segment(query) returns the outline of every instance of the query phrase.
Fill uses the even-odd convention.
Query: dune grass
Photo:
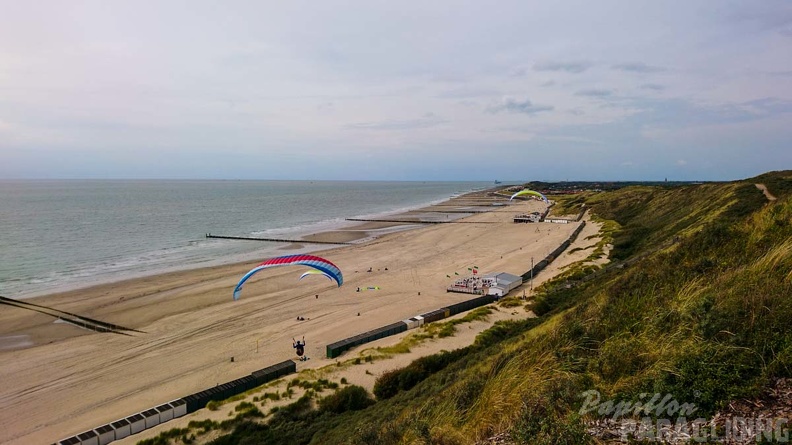
[[[640,186],[574,197],[585,202],[597,217],[612,222],[613,263],[572,288],[549,286],[537,296],[538,318],[498,323],[480,335],[472,346],[423,358],[389,374],[388,381],[378,381],[386,396],[364,409],[331,415],[301,402],[271,428],[280,432],[273,443],[323,443],[386,444],[414,443],[473,444],[497,434],[507,434],[514,443],[547,444],[594,443],[585,431],[585,421],[596,419],[596,414],[580,414],[581,392],[593,389],[614,400],[635,400],[642,393],[671,394],[677,401],[695,403],[698,416],[707,417],[733,400],[758,394],[772,379],[792,376],[792,243],[792,172],[780,172],[740,182],[665,188]],[[753,184],[760,178],[779,199],[771,204]]]

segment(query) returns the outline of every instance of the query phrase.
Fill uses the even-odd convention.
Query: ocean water
[[[489,183],[471,182],[247,181],[82,180],[28,180],[22,181],[0,181],[0,296],[23,298],[129,278],[179,270],[261,258],[283,253],[283,244],[249,241],[206,239],[205,234],[283,238],[297,238],[306,234],[350,225],[344,218],[381,216],[443,200],[459,194],[488,187]]]

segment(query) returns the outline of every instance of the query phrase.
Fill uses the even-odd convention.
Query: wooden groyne
[[[346,221],[367,222],[388,222],[393,223],[416,224],[495,224],[498,222],[490,222],[468,221],[433,221],[411,220],[401,220],[379,219],[367,219],[351,218],[347,218]]]
[[[0,304],[4,304],[22,309],[26,309],[54,317],[63,321],[83,328],[100,332],[107,332],[125,335],[130,335],[121,331],[127,331],[141,333],[145,332],[90,318],[64,311],[23,301],[0,296]]]
[[[207,233],[206,238],[241,240],[255,241],[276,242],[288,243],[311,244],[340,245],[349,245],[354,244],[349,242],[339,242],[319,241],[303,240],[287,239],[265,238],[244,237],[234,236],[214,235]]]
[[[504,205],[500,205],[503,203],[491,203],[487,204],[477,203],[461,203],[457,204],[434,204],[426,207],[426,208],[437,207],[458,207],[456,208],[465,207],[469,207],[490,208],[498,208],[507,207]]]
[[[460,214],[471,214],[488,213],[492,211],[484,210],[415,210],[411,213],[437,213]]]

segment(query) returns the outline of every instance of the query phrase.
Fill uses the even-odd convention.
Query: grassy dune
[[[593,417],[579,415],[583,391],[597,389],[604,399],[636,400],[641,393],[672,394],[677,401],[696,403],[700,418],[712,414],[732,400],[758,395],[774,378],[792,376],[792,172],[776,172],[740,182],[669,187],[638,186],[571,197],[559,204],[572,211],[584,201],[596,217],[608,222],[613,245],[612,262],[602,269],[587,269],[585,274],[566,275],[545,286],[534,304],[539,318],[524,321],[500,323],[482,334],[471,347],[419,359],[408,367],[383,375],[375,388],[377,403],[335,403],[332,411],[307,401],[265,424],[242,420],[234,433],[213,443],[314,443],[394,444],[403,443],[473,444],[505,432],[514,443],[575,444],[593,442],[585,430],[585,422]],[[778,199],[771,204],[753,184],[763,182]]]

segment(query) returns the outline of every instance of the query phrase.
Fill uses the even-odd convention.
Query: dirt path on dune
[[[767,188],[764,184],[758,183],[754,185],[760,190],[761,190],[768,200],[772,202],[776,200],[777,198],[769,192]]]

